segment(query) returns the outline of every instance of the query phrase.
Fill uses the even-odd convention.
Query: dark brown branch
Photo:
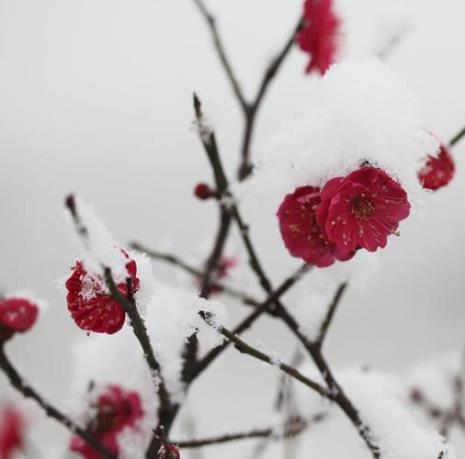
[[[256,320],[269,310],[270,306],[276,304],[280,297],[296,284],[308,270],[308,266],[301,266],[296,272],[285,280],[276,290],[271,293],[265,301],[237,325],[232,331],[235,335],[239,335],[251,327]],[[229,346],[230,342],[226,341],[223,344],[210,351],[203,359],[198,362],[194,372],[193,378],[195,378],[203,371]]]
[[[271,283],[262,267],[249,234],[249,227],[243,220],[237,205],[233,204],[231,207],[231,213],[239,228],[240,234],[249,257],[249,264],[252,270],[256,275],[259,282],[265,292],[269,294],[272,290]],[[310,269],[309,265],[303,265],[301,269]]]
[[[211,284],[214,271],[217,269],[218,263],[222,255],[231,224],[231,218],[225,203],[222,200],[226,193],[228,188],[228,180],[219,160],[218,149],[215,134],[204,122],[201,103],[196,94],[194,94],[193,99],[195,115],[199,133],[199,137],[209,160],[213,173],[219,198],[220,223],[211,254],[208,258],[205,268],[200,297],[208,298],[208,293],[211,289]]]
[[[300,17],[297,22],[282,49],[270,63],[266,70],[258,90],[257,95],[252,105],[255,109],[256,112],[259,107],[272,81],[275,77],[292,48],[298,33],[304,24],[304,18]]]
[[[42,397],[38,393],[35,389],[30,386],[18,372],[9,360],[4,349],[4,344],[0,344],[0,367],[7,377],[12,386],[26,398],[30,398],[36,402],[46,415],[57,421],[71,432],[79,436],[105,459],[117,459],[114,455],[102,445],[88,432],[79,426],[63,413]]]
[[[141,347],[151,375],[157,387],[160,400],[159,415],[159,422],[167,428],[171,424],[173,415],[177,407],[170,402],[170,397],[161,373],[161,367],[154,354],[152,346],[143,320],[139,313],[131,293],[130,294],[131,279],[127,280],[129,295],[129,299],[121,293],[115,283],[110,268],[104,268],[105,281],[112,297],[119,303],[130,319],[130,325]]]
[[[334,376],[331,369],[325,359],[321,351],[321,346],[317,343],[310,342],[301,332],[298,324],[295,320],[287,311],[285,307],[281,305],[278,310],[279,315],[289,328],[299,340],[308,352],[318,369],[321,375],[324,379],[331,393],[331,398],[337,404],[350,420],[361,436],[375,459],[379,458],[380,454],[378,446],[373,443],[372,437],[369,428],[363,423],[357,410],[345,393]]]
[[[221,435],[205,438],[192,440],[178,441],[172,441],[171,443],[175,444],[180,448],[195,448],[207,446],[211,446],[241,440],[245,440],[259,438],[272,438],[279,440],[279,439],[295,437],[307,429],[309,425],[315,423],[323,421],[326,417],[326,413],[320,413],[316,415],[309,421],[299,417],[288,420],[281,430],[271,427],[259,429],[254,429],[247,431]]]
[[[155,260],[160,260],[178,267],[189,274],[197,278],[201,278],[204,274],[203,271],[185,262],[180,258],[172,254],[165,253],[157,251],[150,249],[143,245],[137,242],[133,242],[129,244],[131,248],[137,251],[141,252],[145,254],[149,257]]]
[[[271,83],[276,76],[283,63],[293,46],[297,34],[303,25],[303,18],[301,17],[292,31],[291,35],[285,43],[283,48],[271,62],[265,71],[264,75],[258,89],[257,95],[252,103],[248,105],[248,109],[245,115],[245,127],[242,147],[241,148],[241,161],[238,172],[238,177],[241,181],[247,178],[252,171],[251,158],[250,149],[257,117],[260,108],[264,98]]]
[[[243,111],[246,112],[248,108],[248,105],[243,94],[243,92],[236,76],[227,56],[223,42],[217,27],[215,18],[207,8],[202,0],[192,0],[198,9],[205,21],[210,31],[215,48],[216,51],[235,95]]]
[[[303,19],[301,16],[283,47],[271,61],[265,71],[258,88],[256,96],[251,102],[247,101],[227,55],[221,37],[217,28],[215,19],[202,0],[193,0],[195,4],[205,21],[209,29],[218,56],[238,102],[244,115],[245,121],[245,126],[241,149],[241,159],[238,171],[238,177],[241,181],[245,179],[250,175],[252,168],[250,157],[250,149],[257,117],[260,108],[264,98],[271,83],[278,73],[278,72],[293,46],[297,34],[303,25]]]
[[[450,140],[449,145],[451,147],[456,145],[465,135],[465,127],[464,127]]]
[[[201,104],[195,93],[193,99],[194,111],[198,129],[199,136],[212,168],[218,194],[219,214],[219,223],[216,237],[215,237],[212,249],[207,259],[203,276],[201,280],[201,289],[200,296],[204,298],[208,298],[211,292],[211,286],[214,281],[213,277],[224,250],[231,225],[231,218],[225,204],[221,199],[228,187],[228,182],[224,171],[216,163],[218,157],[216,139],[214,133],[208,128],[204,122]],[[197,364],[197,359],[198,347],[197,336],[194,334],[189,337],[183,353],[184,361],[182,372],[182,378],[184,382],[188,382],[192,380],[194,370]]]
[[[334,315],[339,304],[347,288],[347,283],[343,282],[337,289],[329,307],[326,315],[321,326],[319,334],[316,340],[316,344],[317,344],[321,347],[328,331],[329,327],[332,322]]]

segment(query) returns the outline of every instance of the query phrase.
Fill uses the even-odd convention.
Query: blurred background
[[[0,194],[1,236],[0,288],[4,291],[31,289],[51,304],[34,331],[11,344],[13,360],[44,393],[64,403],[72,373],[71,346],[84,335],[68,316],[64,292],[58,288],[80,251],[64,218],[63,197],[73,191],[90,201],[119,241],[139,240],[154,248],[167,249],[199,262],[208,249],[217,221],[215,205],[196,200],[191,193],[196,182],[211,180],[205,156],[192,129],[192,91],[200,93],[211,124],[215,126],[223,154],[231,175],[235,174],[243,125],[240,112],[215,54],[205,24],[190,0],[0,0]],[[388,371],[402,372],[422,358],[462,347],[465,341],[463,294],[465,163],[465,141],[453,150],[457,164],[456,180],[426,201],[423,213],[402,224],[402,236],[390,242],[390,249],[378,255],[379,267],[363,286],[349,291],[327,342],[328,359],[337,367],[359,362]],[[358,58],[378,53],[400,32],[402,39],[388,56],[388,62],[405,72],[421,102],[428,127],[446,142],[465,124],[465,67],[463,60],[465,6],[462,0],[406,0],[402,1],[342,0],[336,3],[342,19],[341,58]],[[301,0],[210,0],[231,60],[248,95],[252,96],[267,64],[287,38],[301,9]],[[192,411],[199,414],[199,432],[214,432],[217,426],[237,426],[250,417],[250,406],[257,412],[268,411],[275,389],[276,373],[230,351],[225,359],[192,387]],[[303,74],[308,57],[295,48],[273,84],[259,116],[253,152],[286,120],[310,104],[314,77]],[[276,283],[296,264],[282,248],[273,214],[260,215],[261,202],[244,202],[244,214],[253,226],[252,235]],[[292,340],[279,324],[266,319],[247,336],[287,357],[293,353]],[[51,443],[67,437],[62,429],[45,420],[38,427],[44,441]],[[210,449],[204,457],[237,457],[243,445]],[[162,278],[183,283],[172,269],[155,263],[155,273]],[[344,438],[339,445],[317,444],[316,451],[329,458],[328,451],[344,450]],[[4,379],[0,377],[0,399],[9,397]]]

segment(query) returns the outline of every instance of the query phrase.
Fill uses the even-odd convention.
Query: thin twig
[[[213,326],[225,337],[234,344],[234,347],[240,352],[248,355],[264,362],[279,369],[308,387],[323,397],[332,400],[333,393],[320,384],[312,380],[301,373],[295,368],[287,364],[281,362],[248,344],[231,331],[222,326],[216,326],[205,319],[208,324]]]
[[[259,86],[257,94],[253,102],[249,105],[245,120],[245,127],[243,141],[241,149],[241,162],[238,171],[238,177],[241,181],[247,178],[252,173],[251,154],[251,143],[258,113],[271,82],[273,81],[282,65],[292,48],[297,34],[302,27],[304,22],[303,17],[300,17],[292,31],[290,36],[285,43],[282,49],[270,63],[266,70]]]
[[[7,377],[12,386],[26,398],[34,400],[45,413],[48,416],[54,419],[73,433],[79,436],[105,459],[116,459],[113,453],[102,445],[88,432],[79,426],[62,412],[47,401],[31,386],[30,386],[18,372],[8,358],[4,349],[4,344],[0,344],[0,367]]]
[[[275,410],[279,412],[282,410],[286,402],[292,394],[290,393],[290,389],[293,387],[288,385],[289,377],[284,374],[282,374],[279,383],[276,397],[274,405]],[[302,364],[304,355],[301,351],[300,347],[297,347],[295,351],[291,360],[291,365],[298,368]]]
[[[144,253],[149,257],[155,260],[163,261],[179,268],[197,279],[202,279],[205,273],[200,269],[189,264],[180,258],[172,254],[164,253],[152,250],[137,242],[134,242],[129,245],[134,249]],[[233,298],[239,299],[244,304],[250,306],[259,307],[262,303],[250,295],[225,283],[215,279],[215,281],[210,283],[211,287]]]
[[[187,263],[179,257],[175,255],[168,253],[156,251],[147,247],[140,243],[136,242],[132,242],[128,245],[135,250],[141,252],[145,254],[150,258],[156,260],[160,260],[178,267],[189,274],[197,278],[201,278],[204,274],[202,270],[195,267]]]
[[[398,48],[398,47],[406,37],[411,31],[411,28],[407,26],[404,26],[393,36],[378,50],[376,54],[380,60],[386,60],[390,57],[394,50]]]
[[[456,145],[465,135],[465,127],[464,127],[450,140],[449,145],[451,147]]]
[[[269,310],[270,306],[276,304],[280,297],[296,284],[309,269],[307,266],[301,266],[297,271],[286,279],[282,283],[276,290],[272,292],[264,302],[251,313],[247,316],[234,328],[233,332],[235,335],[239,335],[251,327],[256,320]],[[211,350],[203,359],[199,361],[195,369],[193,377],[195,378],[203,371],[229,346],[230,342],[226,341],[223,344]]]
[[[321,347],[328,331],[329,327],[332,322],[334,315],[339,304],[347,288],[348,284],[344,281],[337,289],[334,296],[328,309],[325,317],[322,323],[319,334],[315,342]]]
[[[283,427],[270,427],[258,429],[253,429],[248,431],[225,434],[209,437],[192,440],[176,441],[170,441],[175,444],[180,448],[196,448],[221,444],[239,440],[245,440],[257,438],[269,438],[278,440],[280,439],[294,437],[305,431],[307,427],[311,424],[323,421],[326,417],[326,413],[318,413],[308,421],[300,417],[288,420]]]
[[[216,25],[216,20],[212,14],[207,8],[202,0],[192,0],[198,9],[205,21],[211,34],[215,49],[236,97],[243,111],[246,112],[248,108],[248,105],[246,101],[241,87],[227,56],[223,42]]]
[[[252,168],[250,157],[250,151],[252,139],[258,113],[265,96],[270,85],[274,79],[292,48],[297,34],[302,27],[304,22],[303,17],[299,18],[295,27],[281,49],[268,65],[259,84],[256,95],[252,101],[247,101],[230,62],[226,54],[223,42],[216,25],[216,21],[213,15],[206,6],[203,0],[192,0],[204,19],[208,27],[218,56],[238,102],[244,115],[245,124],[241,150],[241,159],[238,171],[238,177],[241,181],[246,179],[250,175]]]
[[[224,170],[218,168],[216,163],[217,151],[216,139],[214,133],[206,127],[203,120],[203,116],[200,102],[194,93],[193,101],[195,114],[198,127],[199,136],[212,168],[219,198],[218,202],[219,206],[219,222],[217,234],[214,240],[213,246],[205,264],[204,274],[201,280],[201,288],[200,297],[207,298],[210,296],[214,273],[222,256],[231,226],[231,218],[225,204],[221,199],[225,191],[228,187],[228,182]],[[183,381],[187,383],[193,379],[193,373],[197,364],[198,344],[198,339],[194,332],[188,339],[183,352],[183,356],[184,362],[181,376]]]
[[[213,173],[219,198],[218,202],[219,206],[220,222],[214,244],[210,255],[207,260],[203,278],[201,292],[200,296],[206,298],[211,290],[211,283],[214,271],[216,270],[225,246],[231,224],[231,219],[226,205],[221,198],[223,198],[228,187],[228,181],[224,170],[218,162],[219,160],[218,149],[216,139],[214,132],[205,125],[200,101],[194,93],[193,101],[196,120],[198,127],[199,136],[211,166]]]
[[[332,400],[337,404],[350,420],[355,427],[374,457],[376,459],[380,457],[380,452],[378,446],[373,443],[372,436],[369,427],[364,424],[356,408],[346,394],[334,376],[330,367],[323,355],[321,351],[321,346],[317,343],[310,342],[305,335],[301,332],[298,324],[292,316],[288,312],[282,304],[278,310],[279,315],[305,348],[311,357],[332,394]]]

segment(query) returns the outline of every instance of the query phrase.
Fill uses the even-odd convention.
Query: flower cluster
[[[298,42],[301,49],[311,55],[311,59],[307,67],[306,72],[317,71],[323,75],[333,62],[335,57],[336,49],[336,41],[340,22],[333,10],[332,0],[306,0],[304,4],[304,25],[298,35]]]
[[[137,430],[137,423],[144,415],[139,395],[135,392],[129,391],[124,391],[120,386],[108,386],[100,395],[92,407],[96,412],[95,416],[90,422],[87,429],[103,446],[116,455],[119,454],[118,436],[126,428]],[[75,452],[79,453],[86,459],[100,459],[101,456],[88,444],[81,437],[75,436],[71,439],[70,445],[70,449]]]
[[[24,429],[25,425],[23,417],[18,410],[11,406],[4,406],[0,412],[0,459],[10,459],[14,457],[15,453],[23,448],[24,444]]]
[[[286,247],[293,256],[301,258],[309,264],[321,267],[330,266],[336,260],[344,261],[349,259],[361,248],[373,251],[386,246],[388,236],[396,232],[400,221],[409,216],[410,206],[406,193],[401,186],[381,169],[369,166],[364,166],[344,177],[330,179],[322,189],[309,186],[299,187],[292,193],[286,196],[279,208],[278,215],[281,233]]]
[[[23,333],[29,330],[35,324],[38,314],[38,306],[28,299],[21,297],[9,297],[4,299],[0,299],[0,342],[5,341],[10,338],[16,333]]]
[[[124,324],[125,320],[125,312],[121,306],[109,293],[104,281],[101,276],[93,273],[88,273],[84,267],[82,261],[77,261],[75,265],[72,269],[72,274],[67,280],[65,284],[67,291],[67,299],[68,309],[77,325],[83,330],[101,333],[113,334],[120,330]],[[133,294],[139,289],[139,280],[137,276],[137,266],[134,260],[129,260],[126,264],[126,269],[128,276],[131,280],[131,288]],[[128,298],[128,286],[124,280],[116,285],[120,293]],[[124,253],[127,259],[128,254]]]

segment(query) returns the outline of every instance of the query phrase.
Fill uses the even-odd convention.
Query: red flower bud
[[[217,195],[216,191],[211,188],[208,184],[204,183],[199,183],[195,186],[194,190],[194,194],[198,199],[203,200],[207,200],[216,197]]]
[[[158,454],[158,459],[180,459],[180,454],[178,449],[175,445],[171,444],[166,444],[161,447]]]
[[[29,330],[35,324],[38,313],[38,307],[28,299],[17,297],[11,297],[0,300],[0,341],[4,341],[12,337],[17,332],[23,333]]]
[[[420,182],[423,188],[435,191],[436,190],[447,185],[452,180],[455,170],[455,163],[450,153],[445,145],[441,145],[438,156],[429,156],[427,161],[418,174]]]

